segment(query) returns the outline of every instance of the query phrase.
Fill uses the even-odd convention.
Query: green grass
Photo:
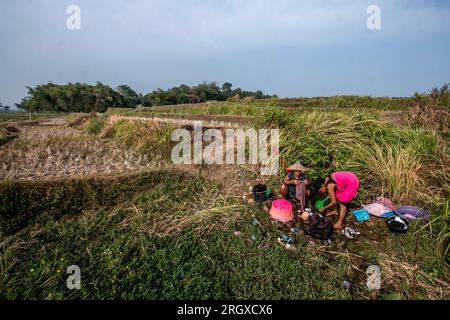
[[[274,239],[248,224],[251,215],[244,215],[227,228],[217,228],[213,231],[200,233],[191,229],[199,224],[187,225],[179,234],[162,237],[155,236],[153,223],[183,213],[186,204],[196,199],[220,191],[221,186],[206,183],[203,179],[173,173],[169,181],[161,179],[167,172],[156,172],[113,183],[95,184],[95,200],[81,201],[83,205],[74,204],[77,209],[64,206],[74,198],[88,192],[85,188],[67,189],[67,185],[53,186],[46,199],[54,209],[60,208],[62,216],[52,212],[49,208],[42,208],[41,215],[29,218],[28,225],[19,231],[2,237],[2,275],[0,295],[4,298],[120,298],[185,299],[268,298],[344,298],[348,296],[336,279],[333,284],[319,279],[327,273],[338,279],[343,275],[327,270],[326,265],[308,252],[300,252],[292,255],[273,243]],[[81,291],[74,293],[65,288],[65,269],[72,264],[79,265],[82,271],[83,286]],[[256,241],[250,245],[244,239],[256,235],[261,242],[267,236],[273,246],[266,250],[258,249]],[[232,235],[235,226],[243,231],[241,239]],[[111,208],[113,198],[121,202]],[[64,198],[54,189],[64,190]],[[307,256],[310,262],[297,258]],[[160,201],[165,194],[168,200]],[[137,207],[138,212],[132,207],[131,202]],[[83,214],[79,212],[80,207],[84,207]],[[218,216],[219,221],[225,218]]]
[[[29,120],[30,116],[28,112],[0,112],[0,121],[19,120]],[[68,114],[66,113],[52,112],[42,112],[38,113],[32,113],[31,118],[32,120],[36,120],[55,117],[64,116]]]
[[[97,135],[101,132],[103,127],[105,123],[105,116],[103,115],[99,115],[90,120],[90,122],[86,125],[85,130],[88,133],[93,135]]]
[[[167,227],[163,223],[180,216],[191,217],[189,206],[215,207],[224,185],[207,182],[202,178],[173,173],[170,180],[166,179],[168,172],[152,172],[112,183],[108,180],[96,187],[95,199],[84,203],[82,212],[64,205],[73,197],[69,191],[62,198],[55,188],[68,191],[64,185],[52,186],[53,191],[48,193],[46,199],[55,208],[62,208],[60,216],[46,209],[38,216],[30,218],[26,226],[12,233],[2,232],[0,298],[9,299],[216,299],[337,299],[364,298],[370,295],[363,283],[353,282],[347,273],[351,265],[345,253],[337,255],[326,251],[339,251],[335,245],[325,250],[318,244],[311,244],[306,236],[296,237],[296,251],[287,251],[276,243],[276,238],[281,235],[265,213],[255,208],[243,208],[230,224],[223,224],[230,219],[225,213],[184,224],[182,229],[164,236],[157,235]],[[349,245],[348,251],[361,257],[358,267],[364,270],[371,264],[382,263],[379,252],[402,256],[403,260],[411,262],[414,242],[414,232],[409,235],[396,237],[389,236],[386,242],[377,244],[364,239]],[[421,271],[439,278],[447,272],[444,262],[432,254],[431,239],[426,231],[422,235],[419,256]],[[71,264],[81,267],[82,287],[80,291],[69,291],[65,285],[67,277],[66,270]],[[381,294],[392,294],[398,292],[398,288],[385,285]],[[350,280],[353,288],[350,292],[342,288],[343,280]],[[249,222],[255,216],[262,224],[254,227]],[[402,296],[411,294],[410,289],[403,289]],[[77,193],[85,193],[86,189],[76,187]],[[233,233],[236,229],[242,233],[238,238]],[[198,199],[205,199],[203,204],[195,204]],[[262,243],[270,244],[268,248],[261,248]]]
[[[288,251],[275,242],[282,232],[272,225],[266,213],[225,192],[228,181],[217,182],[175,171],[154,171],[125,177],[59,180],[44,182],[0,181],[0,268],[0,299],[114,299],[369,299],[413,299],[411,283],[414,263],[418,263],[418,292],[415,298],[450,298],[450,292],[440,291],[450,279],[448,256],[450,221],[448,196],[450,183],[445,164],[448,159],[445,137],[432,130],[404,127],[385,121],[378,110],[401,107],[388,105],[388,100],[336,98],[305,102],[331,105],[328,109],[280,108],[276,101],[210,103],[188,106],[143,108],[136,111],[114,109],[90,122],[85,130],[98,136],[108,123],[107,116],[168,114],[183,115],[239,115],[253,117],[255,127],[272,127],[281,129],[281,153],[288,163],[299,161],[312,169],[308,173],[311,180],[335,170],[352,170],[362,179],[358,202],[365,203],[382,194],[398,201],[423,206],[433,214],[429,224],[412,223],[410,232],[405,235],[392,235],[381,220],[371,218],[372,226],[359,225],[366,232],[356,241],[347,243],[345,249],[340,248],[338,239],[329,247],[311,243],[306,236],[296,236],[296,251]],[[107,137],[128,147],[147,152],[169,148],[172,126],[156,126],[140,122],[119,120]],[[373,263],[383,268],[383,289],[375,296],[364,287],[364,282],[354,279],[355,267],[363,271]],[[72,292],[66,288],[66,267],[74,264],[80,266],[82,275],[82,290]],[[284,172],[280,168],[280,176],[267,180],[269,187],[276,189]],[[328,155],[334,155],[335,167],[327,167],[324,162]],[[342,288],[344,279],[353,283],[350,291]],[[248,222],[256,217],[262,225],[254,226]],[[417,236],[419,241],[417,256],[413,254]],[[364,101],[371,108],[358,109]],[[270,248],[262,249],[260,244],[268,244]],[[294,104],[305,101],[283,101]],[[242,236],[233,236],[238,229]]]

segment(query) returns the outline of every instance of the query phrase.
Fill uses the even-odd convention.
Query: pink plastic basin
[[[272,202],[272,206],[269,212],[272,219],[283,222],[284,223],[291,221],[294,217],[293,208],[292,203],[288,201],[283,199],[279,199]]]

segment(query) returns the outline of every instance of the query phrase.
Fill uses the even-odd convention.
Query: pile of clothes
[[[405,206],[397,207],[388,199],[382,197],[378,197],[372,204],[364,205],[362,206],[364,210],[368,211],[370,215],[378,217],[389,218],[386,222],[389,228],[392,232],[401,233],[407,232],[409,228],[409,221],[418,220],[422,221],[426,221],[430,218],[430,213],[421,208],[410,206]]]
[[[383,197],[379,197],[375,199],[375,200],[372,204],[364,205],[362,207],[363,209],[368,211],[371,215],[378,217],[387,217],[395,215],[395,211],[396,207],[395,206],[390,200]]]

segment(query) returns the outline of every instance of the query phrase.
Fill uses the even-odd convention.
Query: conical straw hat
[[[298,162],[294,164],[287,168],[287,171],[301,171],[303,172],[308,170],[309,169],[305,167],[300,163]]]

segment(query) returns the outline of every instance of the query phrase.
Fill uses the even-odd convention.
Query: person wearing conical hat
[[[308,185],[309,183],[307,178],[304,172],[309,169],[305,167],[300,163],[298,162],[287,168],[287,174],[284,179],[280,191],[282,197],[287,198],[294,200],[296,199],[296,186],[301,183]],[[307,195],[309,195],[309,190],[307,190]]]

